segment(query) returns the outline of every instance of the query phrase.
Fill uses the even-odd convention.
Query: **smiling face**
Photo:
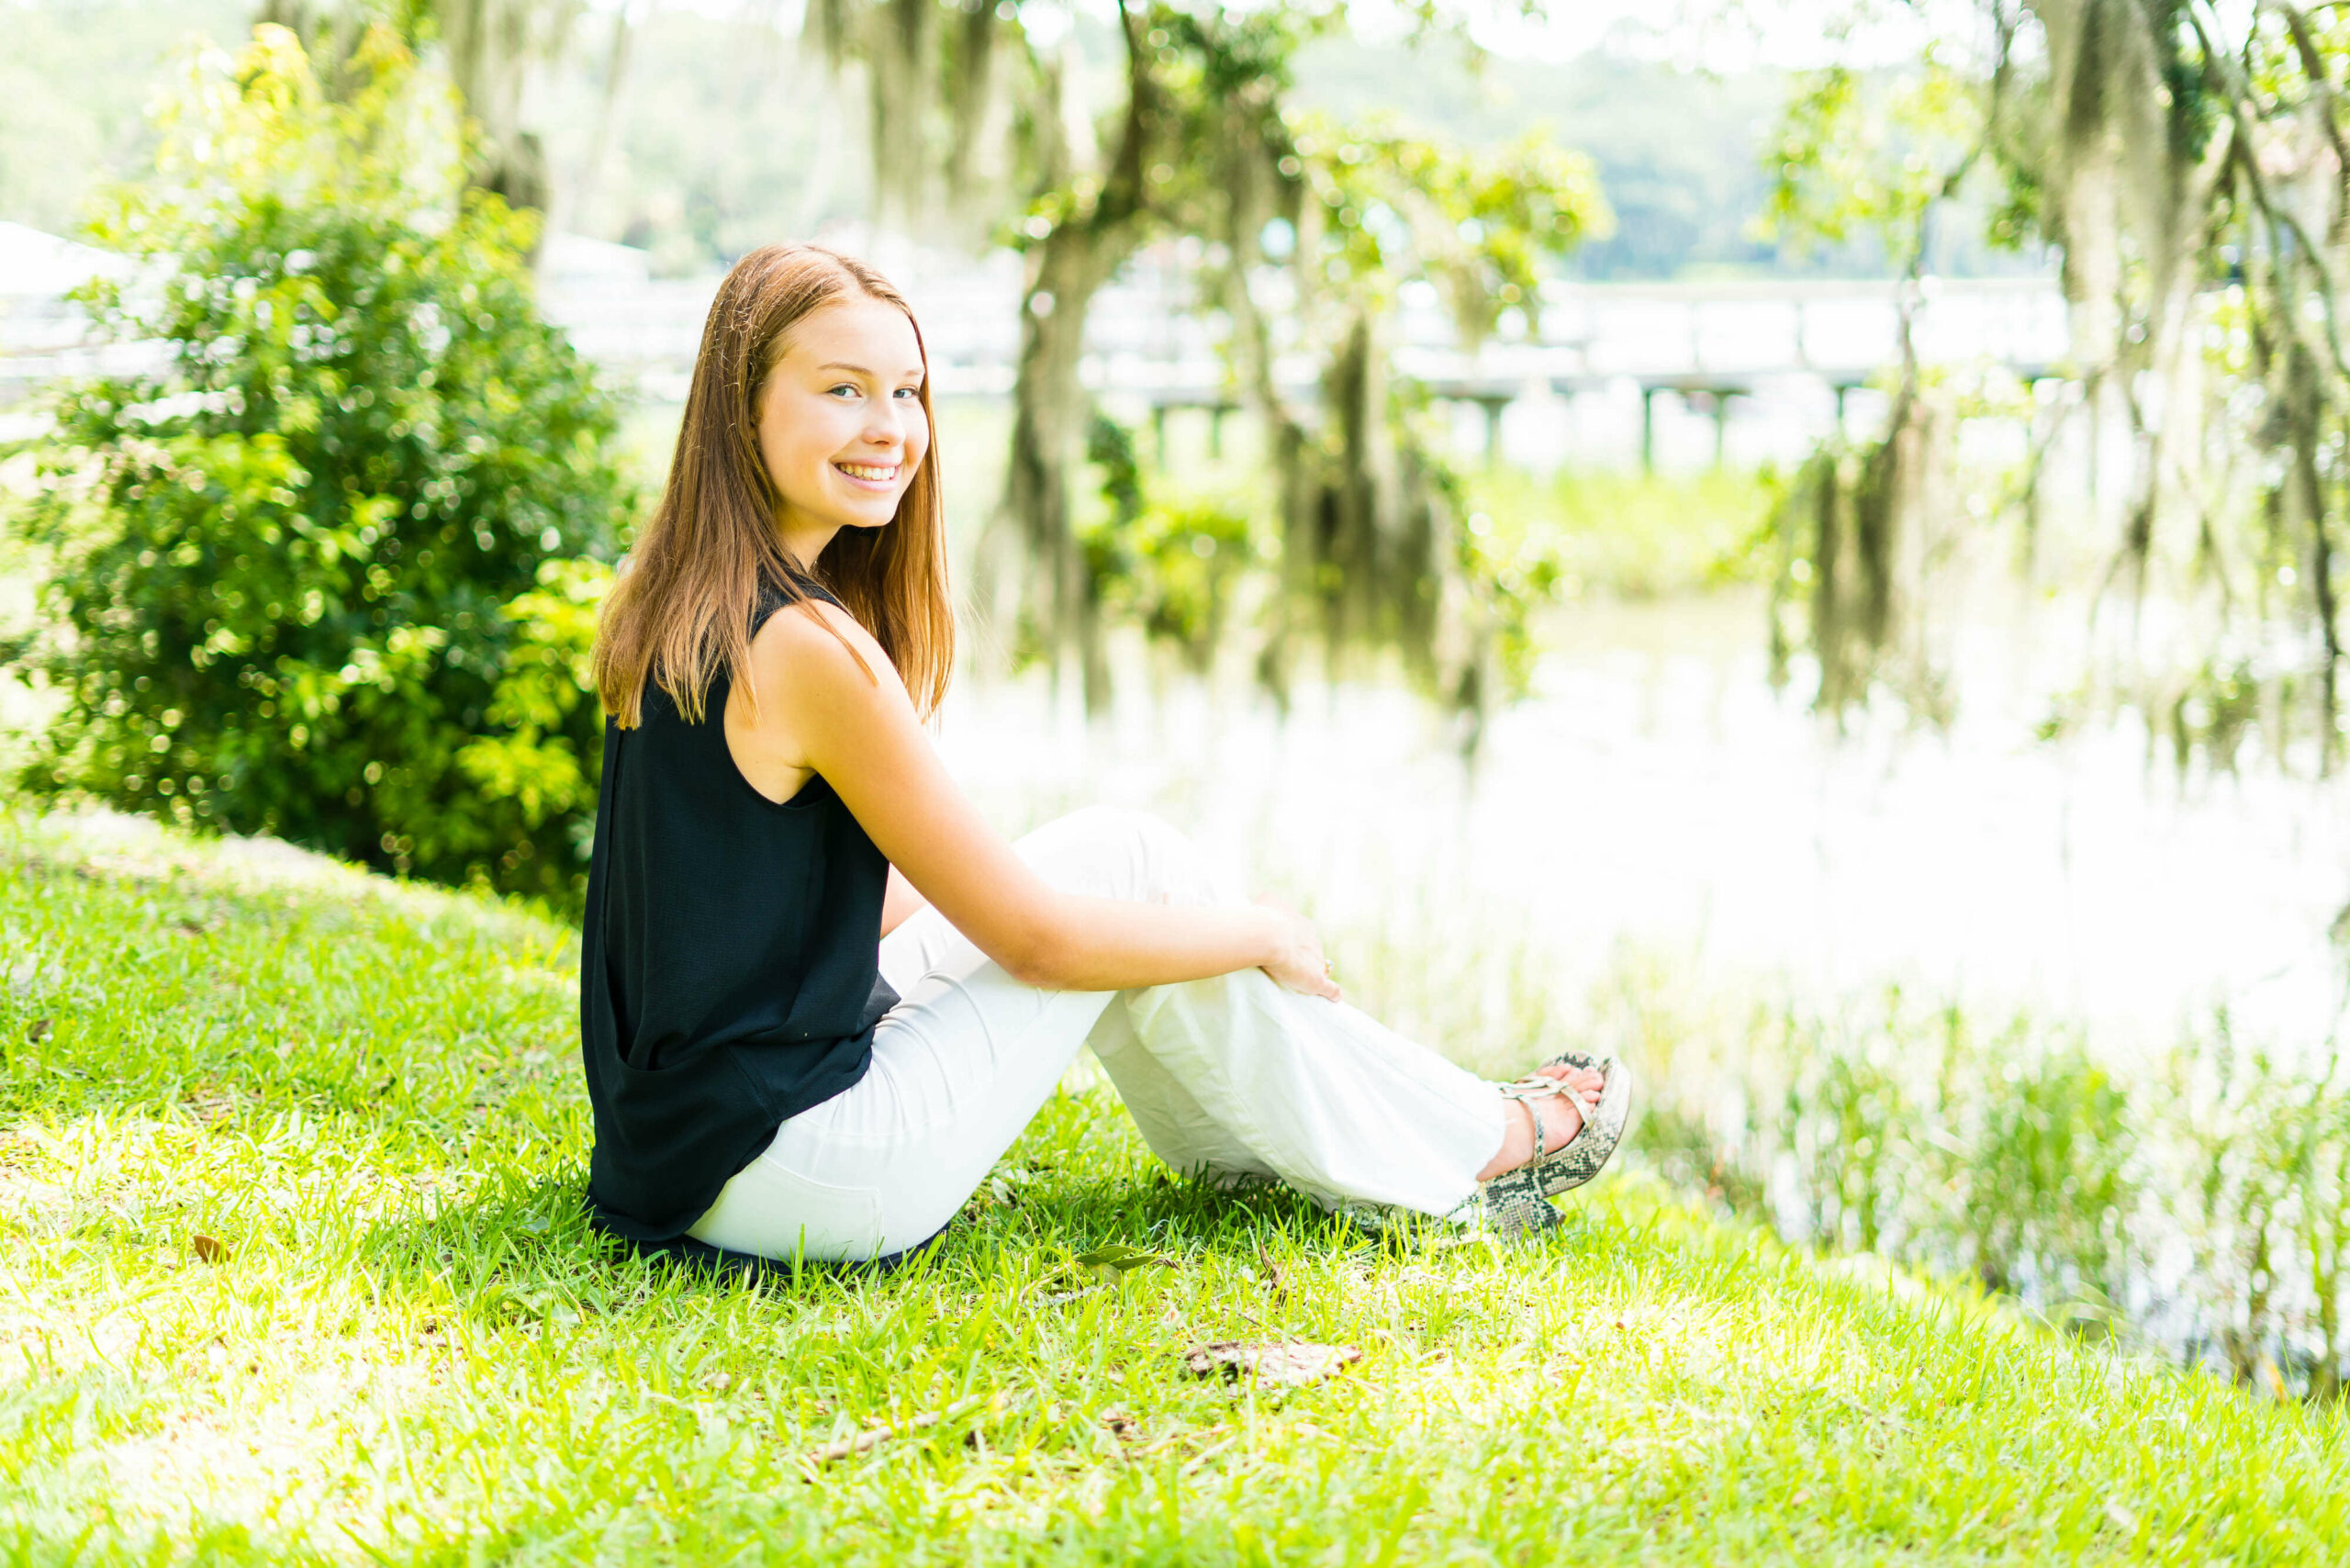
[[[890,303],[853,295],[809,313],[789,332],[758,397],[759,453],[778,493],[777,521],[788,551],[805,567],[842,527],[878,528],[890,524],[909,485],[927,454],[931,431],[920,392],[925,374],[920,344],[909,317]]]

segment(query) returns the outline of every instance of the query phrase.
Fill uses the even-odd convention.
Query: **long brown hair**
[[[809,576],[785,553],[774,521],[778,496],[758,452],[757,412],[760,395],[789,330],[810,313],[845,296],[861,295],[904,311],[922,348],[920,329],[901,295],[866,263],[822,246],[796,243],[767,246],[744,256],[722,281],[708,316],[663,498],[638,538],[602,611],[591,663],[603,708],[627,728],[638,725],[648,677],[669,694],[688,722],[701,722],[709,688],[722,667],[732,681],[746,678],[751,625],[763,587],[794,607],[809,599]],[[815,563],[812,575],[874,636],[925,717],[943,700],[951,670],[954,636],[934,438],[888,527],[839,529]],[[927,374],[919,391],[925,421],[933,415]]]

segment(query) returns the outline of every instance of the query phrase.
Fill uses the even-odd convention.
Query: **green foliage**
[[[1536,525],[1524,516],[1501,518],[1466,506],[1464,486],[1456,470],[1431,463],[1432,479],[1447,498],[1446,511],[1460,520],[1454,533],[1454,576],[1467,601],[1467,617],[1489,652],[1501,685],[1499,691],[1476,693],[1482,699],[1523,697],[1528,689],[1538,650],[1534,622],[1540,612],[1563,598],[1570,577],[1554,531]]]
[[[2165,1154],[2160,1178],[2177,1193],[2167,1217],[2192,1261],[2182,1281],[2226,1366],[2242,1382],[2307,1381],[2312,1395],[2341,1395],[2350,1371],[2350,1333],[2344,1321],[2350,1296],[2350,1100],[2334,1070],[2303,1064],[2237,1039],[2229,1017],[2221,1012],[2210,1029],[2166,1059],[2158,1081],[2175,1103],[2197,1108]]]
[[[83,790],[118,806],[241,833],[272,833],[379,868],[570,900],[579,888],[600,720],[579,680],[601,568],[570,557],[609,554],[631,498],[614,460],[615,407],[557,332],[539,320],[523,257],[531,230],[493,197],[460,193],[452,118],[398,48],[378,36],[360,56],[357,91],[330,102],[289,33],[264,28],[237,62],[207,56],[168,117],[155,179],[118,194],[95,237],[145,260],[134,282],[97,287],[90,305],[109,337],[162,346],[157,368],[84,382],[62,392],[28,529],[54,557],[46,599],[63,630],[22,659],[67,700],[27,778],[39,790]]]
[[[1398,651],[1414,680],[1469,719],[1463,743],[1474,748],[1487,703],[1523,684],[1531,658],[1529,621],[1565,579],[1557,561],[1521,534],[1470,530],[1461,483],[1417,429],[1427,398],[1395,376],[1388,361],[1393,315],[1414,288],[1446,300],[1463,338],[1472,344],[1507,324],[1522,333],[1539,327],[1541,272],[1610,221],[1589,162],[1538,130],[1498,151],[1460,150],[1404,133],[1383,118],[1348,129],[1319,115],[1288,114],[1276,166],[1292,198],[1294,222],[1267,225],[1270,252],[1287,262],[1300,295],[1295,338],[1324,363],[1319,418],[1310,425],[1274,409],[1272,443],[1282,487],[1282,554],[1288,596],[1335,667],[1349,653]],[[1260,668],[1279,686],[1287,666],[1281,633]],[[1260,323],[1254,358],[1269,366],[1275,345]]]
[[[1561,145],[1540,126],[1497,148],[1460,147],[1408,134],[1383,116],[1347,128],[1319,114],[1298,112],[1287,118],[1296,154],[1283,162],[1283,172],[1304,185],[1313,210],[1300,263],[1306,283],[1383,313],[1403,284],[1424,279],[1438,288],[1472,343],[1493,332],[1502,312],[1516,308],[1530,318],[1539,313],[1540,273],[1585,240],[1612,232],[1613,220],[1590,159]]]
[[[1800,76],[1764,157],[1772,192],[1757,226],[1762,237],[1802,249],[1842,245],[1863,233],[1876,239],[1888,260],[1907,257],[1918,247],[1925,217],[1971,165],[1983,132],[1983,88],[1938,60],[1930,48],[1916,71],[1886,82],[1873,82],[1843,64],[1821,68]],[[2009,224],[2022,221],[2020,213],[2009,212]],[[2024,193],[2009,192],[2010,207]]]
[[[1113,622],[1138,626],[1152,642],[1175,650],[1192,670],[1203,673],[1211,668],[1241,581],[1263,565],[1263,554],[1246,514],[1215,499],[1154,497],[1129,429],[1097,410],[1090,427],[1087,457],[1102,475],[1102,513],[1079,531],[1091,602]]]

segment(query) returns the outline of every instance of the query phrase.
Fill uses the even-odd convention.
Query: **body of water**
[[[2125,1056],[2166,1044],[2224,1004],[2243,1035],[2303,1051],[2329,1049],[2343,1001],[2344,961],[2327,933],[2350,896],[2350,812],[2338,784],[2261,773],[2183,779],[2129,715],[2042,742],[2032,732],[2048,705],[2009,631],[1986,632],[1959,661],[1960,718],[1949,732],[1921,732],[1887,719],[1841,737],[1768,682],[1760,600],[1730,595],[1695,602],[1578,609],[1562,618],[1530,700],[1497,716],[1475,767],[1462,767],[1438,720],[1404,690],[1368,684],[1301,691],[1286,719],[1256,694],[1177,687],[1146,699],[1134,680],[1113,713],[1089,727],[1041,679],[963,685],[941,728],[950,765],[1008,829],[1095,799],[1161,810],[1254,879],[1304,890],[1332,924],[1376,915],[1382,901],[1417,900],[1437,941],[1468,920],[1516,927],[1543,953],[1561,997],[1572,998],[1634,951],[1664,957],[1705,983],[1783,985],[1821,999],[1899,982],[1932,997],[2082,1020],[2100,1045]]]

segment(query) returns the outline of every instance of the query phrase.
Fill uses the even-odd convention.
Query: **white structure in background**
[[[549,319],[562,325],[582,354],[633,381],[648,396],[658,401],[682,402],[718,277],[653,279],[643,251],[577,236],[557,235],[549,241],[541,266],[542,306]],[[922,323],[938,396],[1004,396],[1010,391],[1017,350],[1021,274],[1017,256],[1001,252],[978,262],[886,243],[856,246],[903,288]]]
[[[86,375],[106,369],[127,369],[142,358],[136,350],[94,348],[85,314],[67,296],[97,275],[123,276],[131,264],[122,257],[13,222],[0,221],[0,442],[26,439],[39,431],[39,422],[17,409],[36,386],[55,377]]]
[[[1804,281],[1549,285],[1538,337],[1503,332],[1473,352],[1463,350],[1433,288],[1407,290],[1399,323],[1396,368],[1455,408],[1458,446],[1543,470],[1567,461],[1685,468],[1718,462],[1797,461],[1846,415],[1848,398],[1897,361],[1902,284]],[[1218,347],[1219,317],[1195,308],[1192,259],[1174,242],[1148,249],[1094,299],[1081,375],[1117,414],[1138,420],[1171,409],[1235,409],[1240,401]],[[680,400],[716,280],[651,280],[638,252],[564,237],[552,244],[543,281],[545,308],[589,357],[635,378],[652,397]],[[884,237],[853,236],[845,246],[868,255],[904,290],[923,324],[939,396],[1000,398],[1010,392],[1018,352],[1022,264],[1008,252],[977,261]],[[2024,381],[2049,375],[2067,353],[2067,308],[2054,279],[1927,280],[1912,303],[1912,339],[1928,363],[1999,364]],[[1311,403],[1319,368],[1309,356],[1281,355],[1275,379],[1287,397]],[[1277,316],[1281,300],[1259,300]]]
[[[1564,462],[1688,468],[1716,462],[1795,461],[1845,416],[1847,397],[1897,360],[1901,285],[1889,282],[1763,281],[1691,284],[1550,284],[1536,335],[1505,330],[1472,352],[1461,347],[1433,288],[1406,289],[1398,323],[1396,369],[1455,409],[1458,447],[1544,470]],[[1149,249],[1094,300],[1081,375],[1121,417],[1144,420],[1180,408],[1229,412],[1240,402],[1218,348],[1219,317],[1194,308],[1195,255],[1175,241]],[[718,278],[655,279],[643,252],[576,235],[554,235],[541,262],[542,307],[586,355],[657,402],[681,402]],[[923,323],[939,396],[1002,398],[1011,390],[1018,350],[1023,264],[1009,252],[974,259],[858,232],[837,238],[874,261],[903,288]],[[0,223],[0,436],[26,420],[6,411],[40,380],[140,361],[137,346],[94,351],[81,312],[62,297],[92,275],[127,267],[123,259],[16,225]],[[1947,364],[1998,364],[2026,381],[2049,374],[2065,356],[2067,308],[2053,278],[1927,280],[1913,303],[1912,333],[1922,359]],[[1301,404],[1315,398],[1317,364],[1292,353],[1276,360],[1276,384]],[[1260,303],[1278,316],[1286,280],[1269,274]]]

